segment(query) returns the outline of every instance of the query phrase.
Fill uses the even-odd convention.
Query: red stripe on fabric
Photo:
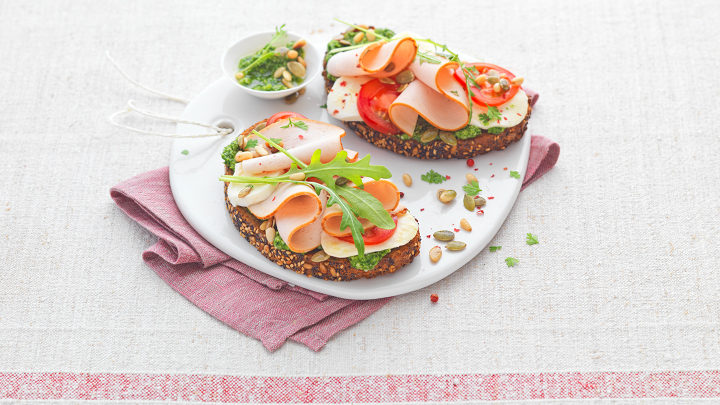
[[[31,400],[145,400],[223,402],[312,402],[316,403],[345,402],[365,403],[370,402],[509,400],[619,398],[653,398],[666,397],[689,398],[720,398],[720,371],[669,371],[665,372],[628,372],[434,375],[314,377],[257,377],[206,375],[135,374],[33,373],[12,372],[0,373],[0,399]]]

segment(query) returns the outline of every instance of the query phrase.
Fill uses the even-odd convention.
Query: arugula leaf
[[[475,180],[471,180],[470,184],[465,185],[462,187],[466,194],[467,194],[473,197],[477,195],[482,191],[479,187],[479,182]]]
[[[536,235],[530,234],[532,233],[527,233],[526,239],[527,238],[526,242],[529,246],[530,245],[538,244],[539,242]]]
[[[478,118],[482,121],[483,121],[483,125],[488,125],[490,121],[495,121],[499,120],[502,116],[497,107],[491,106],[490,107],[487,103],[486,105],[488,109],[488,112],[483,114],[478,114]]]
[[[363,218],[368,220],[375,225],[383,229],[394,229],[396,226],[389,213],[383,208],[382,203],[367,192],[351,186],[344,185],[335,188],[335,190],[338,195],[343,198],[349,203],[352,210],[359,218]]]
[[[184,155],[188,155],[189,153],[189,151],[187,150],[183,150],[181,153]]]
[[[500,134],[504,132],[505,128],[499,127],[492,127],[488,129],[488,132],[491,134]]]
[[[362,177],[368,177],[378,180],[382,178],[390,178],[392,175],[390,171],[383,166],[371,165],[369,163],[371,156],[367,155],[361,160],[352,163],[346,162],[347,154],[346,150],[338,152],[334,159],[327,163],[322,163],[320,159],[322,150],[318,149],[313,154],[311,158],[311,163],[304,168],[299,170],[294,164],[286,174],[287,176],[299,172],[305,173],[306,178],[314,177],[324,182],[326,185],[334,190],[336,188],[334,176],[342,176],[357,185],[360,189],[364,188],[363,184]]]
[[[471,66],[467,68],[473,73],[477,75],[481,74],[480,73],[477,68],[473,65],[471,65]]]
[[[424,61],[425,62],[433,64],[439,64],[442,62],[441,61],[430,54],[430,51],[424,53],[420,52],[419,51],[416,55],[420,65],[422,65]]]
[[[288,127],[294,126],[302,129],[306,131],[308,130],[308,128],[307,124],[302,121],[297,121],[293,122],[291,117],[288,118],[289,122],[286,126],[281,126],[281,128],[290,128]]]
[[[512,267],[520,262],[519,261],[519,260],[512,257],[507,257],[505,260],[506,263],[508,267]]]
[[[454,94],[454,95],[459,97],[459,95],[457,91],[449,91]]]
[[[249,139],[247,142],[245,149],[247,150],[253,148],[258,145],[258,140],[256,139]]]
[[[319,107],[325,109],[327,108],[327,104],[322,104],[324,105],[320,105]]]
[[[358,257],[362,259],[364,256],[365,247],[362,235],[365,231],[362,225],[358,219],[354,214],[348,202],[339,197],[335,191],[324,185],[313,182],[306,182],[302,181],[297,183],[305,183],[314,186],[316,190],[323,189],[328,193],[329,196],[326,207],[330,207],[335,204],[338,204],[343,213],[341,220],[340,228],[341,232],[349,227],[353,238],[354,244],[358,251]]]
[[[438,173],[437,173],[432,170],[431,170],[425,174],[421,175],[421,180],[425,181],[431,184],[440,184],[445,181],[448,180],[443,176]]]
[[[490,252],[497,252],[495,251],[501,250],[502,246],[490,246],[489,248]]]
[[[520,177],[519,172],[515,171],[510,171],[510,176],[516,179],[520,179]]]

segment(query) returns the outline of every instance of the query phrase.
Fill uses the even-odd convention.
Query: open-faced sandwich
[[[225,173],[220,180],[225,182],[226,207],[235,226],[242,236],[268,259],[279,265],[298,273],[329,280],[346,281],[392,273],[411,262],[419,254],[420,242],[418,223],[401,203],[399,190],[389,179],[392,175],[387,168],[370,164],[369,154],[360,160],[357,152],[344,149],[342,143],[345,132],[339,127],[306,118],[296,113],[283,112],[261,121],[244,131],[224,149]]]
[[[336,37],[328,44],[323,73],[328,94],[327,109],[330,115],[342,121],[359,136],[376,145],[404,155],[427,159],[466,158],[496,150],[504,149],[513,142],[520,140],[525,133],[532,109],[527,94],[522,90],[523,79],[503,68],[492,64],[467,62],[446,46],[410,33],[397,34],[387,29],[348,24],[350,28]]]

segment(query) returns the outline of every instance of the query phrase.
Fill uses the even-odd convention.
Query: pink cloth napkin
[[[111,196],[120,209],[160,239],[142,254],[143,259],[166,283],[200,308],[229,326],[247,335],[260,340],[268,350],[276,350],[288,339],[299,342],[317,351],[336,333],[364,319],[389,302],[392,298],[361,301],[348,300],[306,290],[270,276],[233,259],[203,239],[185,220],[175,203],[170,189],[168,168],[164,167],[138,175],[111,188]],[[559,146],[546,138],[532,135],[530,156],[523,189],[554,166],[559,154]]]

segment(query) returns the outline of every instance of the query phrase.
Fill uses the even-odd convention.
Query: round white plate
[[[283,268],[266,259],[237,232],[225,207],[223,185],[217,178],[225,172],[220,152],[233,138],[234,134],[223,137],[175,139],[171,148],[170,165],[170,181],[175,201],[186,219],[204,238],[230,256],[270,275],[310,290],[348,299],[373,299],[397,295],[417,290],[443,279],[464,265],[486,247],[506,218],[518,195],[526,168],[530,146],[529,134],[507,148],[474,158],[475,167],[468,167],[465,160],[421,160],[398,155],[364,141],[320,107],[326,100],[323,80],[316,80],[308,85],[306,93],[294,104],[288,105],[282,100],[264,100],[253,97],[237,88],[225,78],[221,78],[202,91],[185,109],[182,119],[217,125],[230,122],[239,131],[280,111],[295,111],[311,119],[327,122],[344,128],[348,134],[342,139],[344,147],[372,156],[371,163],[386,166],[393,174],[393,180],[404,194],[401,201],[419,221],[422,245],[420,254],[413,262],[394,273],[373,278],[348,282],[328,281],[304,276]],[[467,211],[462,204],[462,186],[466,184],[465,175],[470,171],[478,178],[482,194],[488,202],[482,215]],[[450,230],[459,229],[455,239],[468,244],[463,251],[455,252],[444,249],[441,261],[432,264],[428,252],[433,246],[445,244],[427,236],[438,230]],[[436,197],[437,188],[452,189],[458,191],[458,198],[448,205],[441,204]],[[452,177],[440,185],[426,183],[419,177],[430,170]],[[206,128],[179,123],[176,133],[183,135],[206,133]],[[462,230],[459,223],[465,217],[473,228],[472,233]],[[413,180],[412,187],[406,187],[402,180],[403,173],[411,174]],[[510,178],[510,171],[519,171],[520,179]]]

